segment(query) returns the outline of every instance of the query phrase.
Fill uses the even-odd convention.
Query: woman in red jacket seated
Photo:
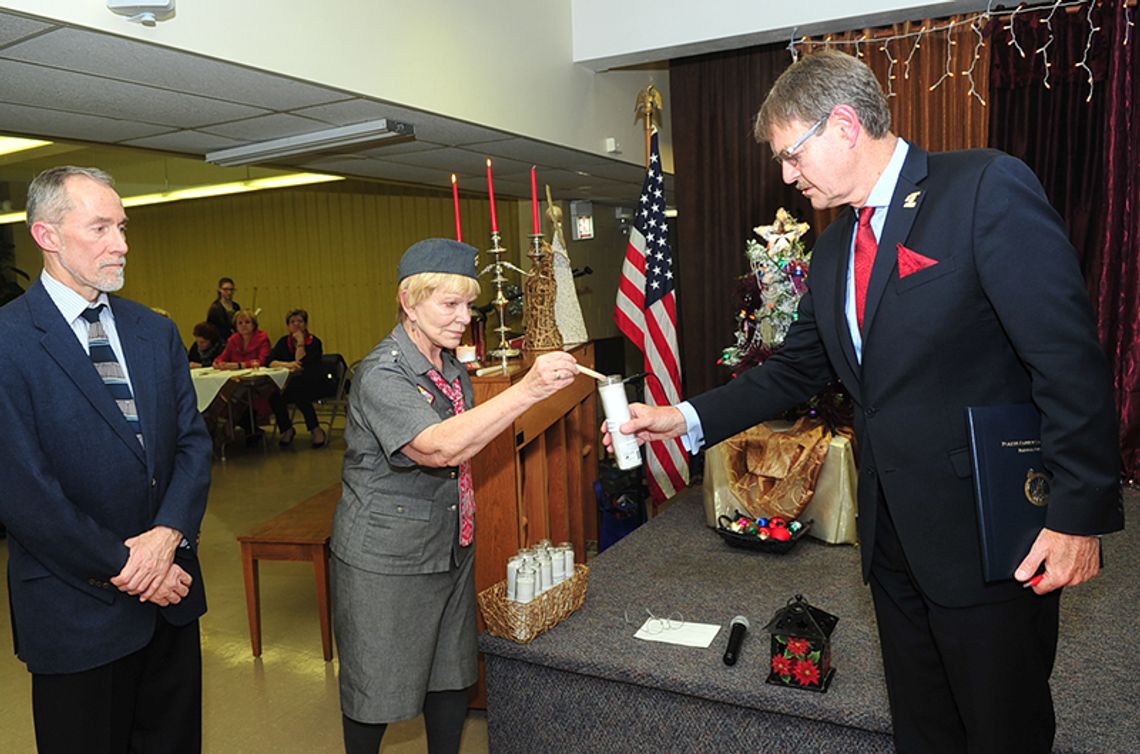
[[[268,335],[259,329],[257,318],[253,312],[247,309],[242,309],[235,314],[233,320],[236,332],[230,336],[222,353],[215,360],[213,365],[215,369],[230,370],[266,366],[271,352],[271,347]]]

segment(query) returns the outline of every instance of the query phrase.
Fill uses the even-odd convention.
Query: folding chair
[[[327,431],[330,437],[338,416],[346,415],[347,407],[347,393],[352,374],[359,362],[354,363],[351,368],[347,365],[343,356],[338,353],[325,353],[322,358],[322,389],[313,403],[319,421],[327,426]]]

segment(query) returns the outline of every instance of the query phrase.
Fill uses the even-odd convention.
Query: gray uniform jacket
[[[347,445],[342,474],[344,491],[336,509],[331,545],[335,554],[349,565],[375,573],[418,574],[445,572],[458,561],[459,469],[419,467],[400,450],[426,428],[455,414],[451,403],[426,375],[432,366],[410,339],[400,324],[362,360],[351,386],[345,436]],[[460,377],[466,407],[472,407],[474,396],[470,378],[451,352],[443,351],[443,377],[449,384]]]

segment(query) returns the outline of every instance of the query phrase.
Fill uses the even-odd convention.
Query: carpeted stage
[[[587,601],[577,613],[527,646],[484,634],[479,645],[486,654],[489,746],[497,754],[528,754],[535,751],[675,754],[679,752],[892,753],[887,704],[870,594],[860,580],[857,550],[805,539],[787,556],[773,556],[728,548],[705,524],[700,489],[685,491],[665,512],[592,561]],[[1140,651],[1136,641],[1140,535],[1135,524],[1140,508],[1140,493],[1127,492],[1125,507],[1131,529],[1104,539],[1106,570],[1092,583],[1071,590],[1062,598],[1062,625],[1053,685],[1058,721],[1055,751],[1067,754],[1132,754],[1140,749]],[[764,624],[796,592],[840,618],[832,640],[835,677],[826,695],[765,685],[770,650]],[[680,610],[686,620],[725,625],[738,613],[748,617],[752,625],[736,667],[726,667],[721,659],[728,636],[724,627],[707,650],[636,640],[623,615],[643,616],[646,607],[658,615]]]

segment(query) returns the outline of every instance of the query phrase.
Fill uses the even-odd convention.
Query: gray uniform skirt
[[[342,712],[351,719],[365,723],[387,723],[413,718],[421,714],[426,692],[464,689],[474,684],[478,678],[474,577],[474,547],[458,548],[460,563],[444,573],[400,575],[374,573],[351,566],[334,555],[332,562],[334,626],[340,662],[339,684]]]

